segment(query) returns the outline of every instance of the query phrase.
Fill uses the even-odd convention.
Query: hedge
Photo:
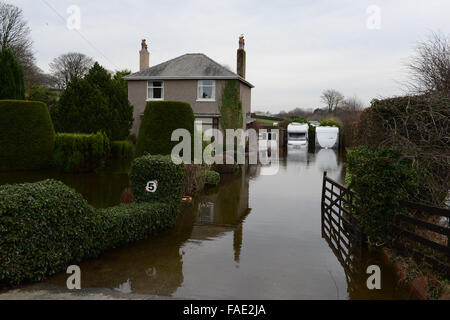
[[[52,155],[54,147],[54,138],[55,134],[53,126],[47,106],[41,102],[37,102],[13,100],[0,100],[0,171],[41,169],[50,165]]]
[[[184,164],[177,165],[173,163],[170,156],[165,156],[157,155],[155,156],[148,155],[135,159],[132,164],[130,175],[131,188],[136,202],[150,202],[154,201],[159,202],[168,202],[176,205],[179,204],[184,182]],[[146,189],[151,181],[156,181],[157,185],[156,192],[150,192]]]
[[[178,211],[171,205],[160,203],[136,203],[100,210],[95,210],[77,193],[61,182],[50,180],[46,180],[38,183],[0,186],[0,263],[0,286],[16,285],[28,281],[40,281],[46,277],[65,270],[70,264],[77,264],[85,259],[98,256],[102,251],[142,239],[151,234],[173,226],[175,223]]]
[[[77,134],[61,133],[56,135],[55,142],[55,150],[53,156],[53,165],[65,171],[72,172],[80,172],[93,170],[101,166],[110,152],[110,143],[106,134],[100,132],[96,134]]]
[[[194,126],[195,118],[191,107],[188,103],[176,101],[150,101],[147,104],[141,124],[136,145],[136,158],[146,154],[159,155],[170,155],[174,146],[178,145],[179,141],[171,141],[171,137],[174,130],[179,129],[186,129],[191,133],[191,137],[194,137]]]
[[[395,215],[400,212],[399,200],[405,200],[417,192],[419,184],[417,175],[413,169],[411,161],[405,159],[397,149],[384,147],[374,149],[364,146],[349,149],[347,156],[347,161],[346,165],[347,171],[346,184],[352,184],[352,187],[359,196],[357,203],[361,209],[361,220],[365,231],[372,243],[382,243],[388,240],[391,233]]]
[[[123,140],[121,141],[113,141],[111,144],[111,154],[113,158],[118,159],[129,159],[133,158],[133,146],[131,142],[127,140]]]
[[[25,99],[25,94],[24,75],[23,70],[20,64],[15,57],[13,53],[10,49],[6,48],[0,51],[0,99],[14,99],[21,100]]]
[[[219,184],[220,182],[220,175],[219,173],[214,171],[209,170],[205,172],[206,179],[206,183],[207,185],[211,185],[215,186]]]

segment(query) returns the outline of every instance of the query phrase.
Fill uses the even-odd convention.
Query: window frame
[[[162,80],[148,80],[147,83],[147,101],[163,101],[164,99],[164,81]],[[149,91],[150,89],[154,89],[156,88],[160,88],[161,90],[161,98],[153,98],[149,97]],[[161,87],[156,87],[153,85],[154,81],[155,82],[159,82],[161,83]],[[150,87],[150,83],[152,84],[151,86]],[[152,93],[154,93],[153,91]]]
[[[215,102],[216,100],[216,81],[214,80],[210,80],[204,79],[202,80],[198,80],[197,83],[197,102]],[[210,98],[202,98],[200,95],[200,88],[203,87],[211,87],[213,88],[212,93],[212,97]],[[211,85],[204,85],[201,83],[205,81],[212,81],[213,84]]]

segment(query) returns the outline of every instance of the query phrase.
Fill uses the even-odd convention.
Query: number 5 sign
[[[155,193],[157,189],[158,183],[155,179],[154,181],[149,181],[147,184],[146,188],[145,188],[147,192],[154,193]]]

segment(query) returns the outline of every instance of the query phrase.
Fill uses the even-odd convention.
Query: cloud
[[[8,2],[21,7],[32,29],[32,36],[39,66],[48,71],[48,65],[55,56],[71,51],[78,51],[93,57],[108,69],[125,69],[138,70],[138,53],[141,38],[147,38],[150,46],[152,65],[188,52],[202,52],[219,62],[235,69],[238,34],[244,33],[246,37],[247,63],[247,79],[256,86],[252,95],[253,109],[269,110],[274,112],[295,107],[315,108],[321,105],[320,94],[324,89],[335,88],[347,96],[358,95],[367,105],[373,97],[396,95],[402,92],[399,83],[405,79],[403,64],[410,55],[416,41],[424,38],[432,29],[448,33],[450,29],[450,21],[445,13],[450,11],[450,4],[447,0],[351,1],[274,1],[254,0],[245,2],[236,0],[226,1],[197,0],[191,1],[157,1],[139,0],[131,1],[43,0],[13,0]],[[66,10],[72,4],[81,8],[81,34],[67,29],[64,19],[68,16]],[[366,26],[367,15],[366,10],[369,5],[377,5],[381,10],[381,30],[369,30]]]

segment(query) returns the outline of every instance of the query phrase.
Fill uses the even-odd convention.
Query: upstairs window
[[[162,81],[148,81],[147,94],[147,100],[163,100],[164,98],[164,82]]]
[[[202,80],[198,81],[198,95],[197,100],[202,101],[215,101],[215,81],[213,80]]]

